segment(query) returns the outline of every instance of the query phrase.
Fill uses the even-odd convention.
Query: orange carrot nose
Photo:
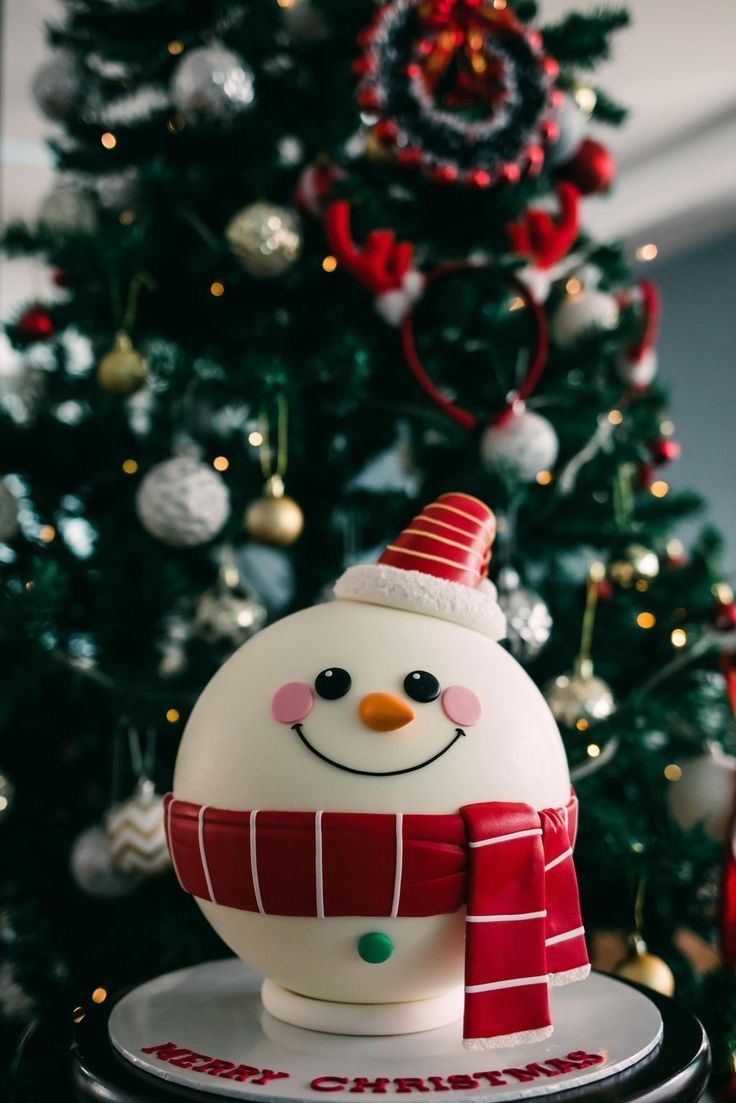
[[[413,721],[415,715],[413,710],[399,698],[386,693],[370,693],[361,700],[359,707],[359,715],[364,724],[373,730],[379,732],[387,732],[394,731]]]

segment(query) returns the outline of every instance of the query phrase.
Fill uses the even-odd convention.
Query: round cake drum
[[[127,993],[113,1009],[108,1026],[114,1048],[140,1070],[171,1083],[222,1096],[252,1100],[355,1100],[356,1094],[379,1095],[385,1103],[401,1103],[409,1094],[440,1095],[444,1103],[471,1098],[497,1102],[526,1099],[581,1086],[625,1070],[654,1051],[662,1035],[662,1019],[656,1006],[644,995],[620,982],[594,973],[583,983],[551,990],[554,1034],[543,1042],[477,1052],[463,1048],[460,1023],[420,1033],[395,1037],[360,1037],[326,1034],[286,1025],[264,1010],[259,995],[260,979],[234,959],[205,964],[157,978]]]

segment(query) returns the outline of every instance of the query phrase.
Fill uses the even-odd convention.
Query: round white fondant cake
[[[489,507],[467,495],[451,494],[432,502],[382,555],[379,565],[351,568],[335,587],[339,600],[299,612],[262,631],[236,651],[205,689],[184,732],[166,814],[175,872],[216,931],[238,956],[268,977],[263,999],[274,1014],[301,1025],[347,1033],[384,1033],[433,1027],[464,1015],[466,1042],[472,1046],[508,1044],[549,1034],[548,985],[580,978],[588,972],[572,858],[576,813],[562,741],[546,702],[522,668],[498,643],[504,623],[486,576],[494,525]]]

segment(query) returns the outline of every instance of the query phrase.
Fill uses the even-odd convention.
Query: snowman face
[[[503,648],[476,631],[427,616],[349,601],[337,601],[300,612],[262,631],[242,647],[216,675],[199,700],[187,727],[177,761],[174,790],[176,797],[229,809],[448,812],[468,803],[486,800],[524,801],[540,808],[565,803],[569,794],[569,778],[559,733],[543,698],[523,670]]]

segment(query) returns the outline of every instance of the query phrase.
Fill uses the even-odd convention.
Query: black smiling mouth
[[[309,751],[324,762],[343,771],[363,776],[382,777],[396,776],[416,771],[432,764],[448,752],[460,738],[466,735],[465,731],[460,728],[455,728],[455,735],[445,747],[429,758],[412,766],[402,769],[387,771],[373,771],[354,768],[341,763],[327,756],[315,748],[305,736],[301,723],[292,724],[292,730],[296,732],[300,740]]]

